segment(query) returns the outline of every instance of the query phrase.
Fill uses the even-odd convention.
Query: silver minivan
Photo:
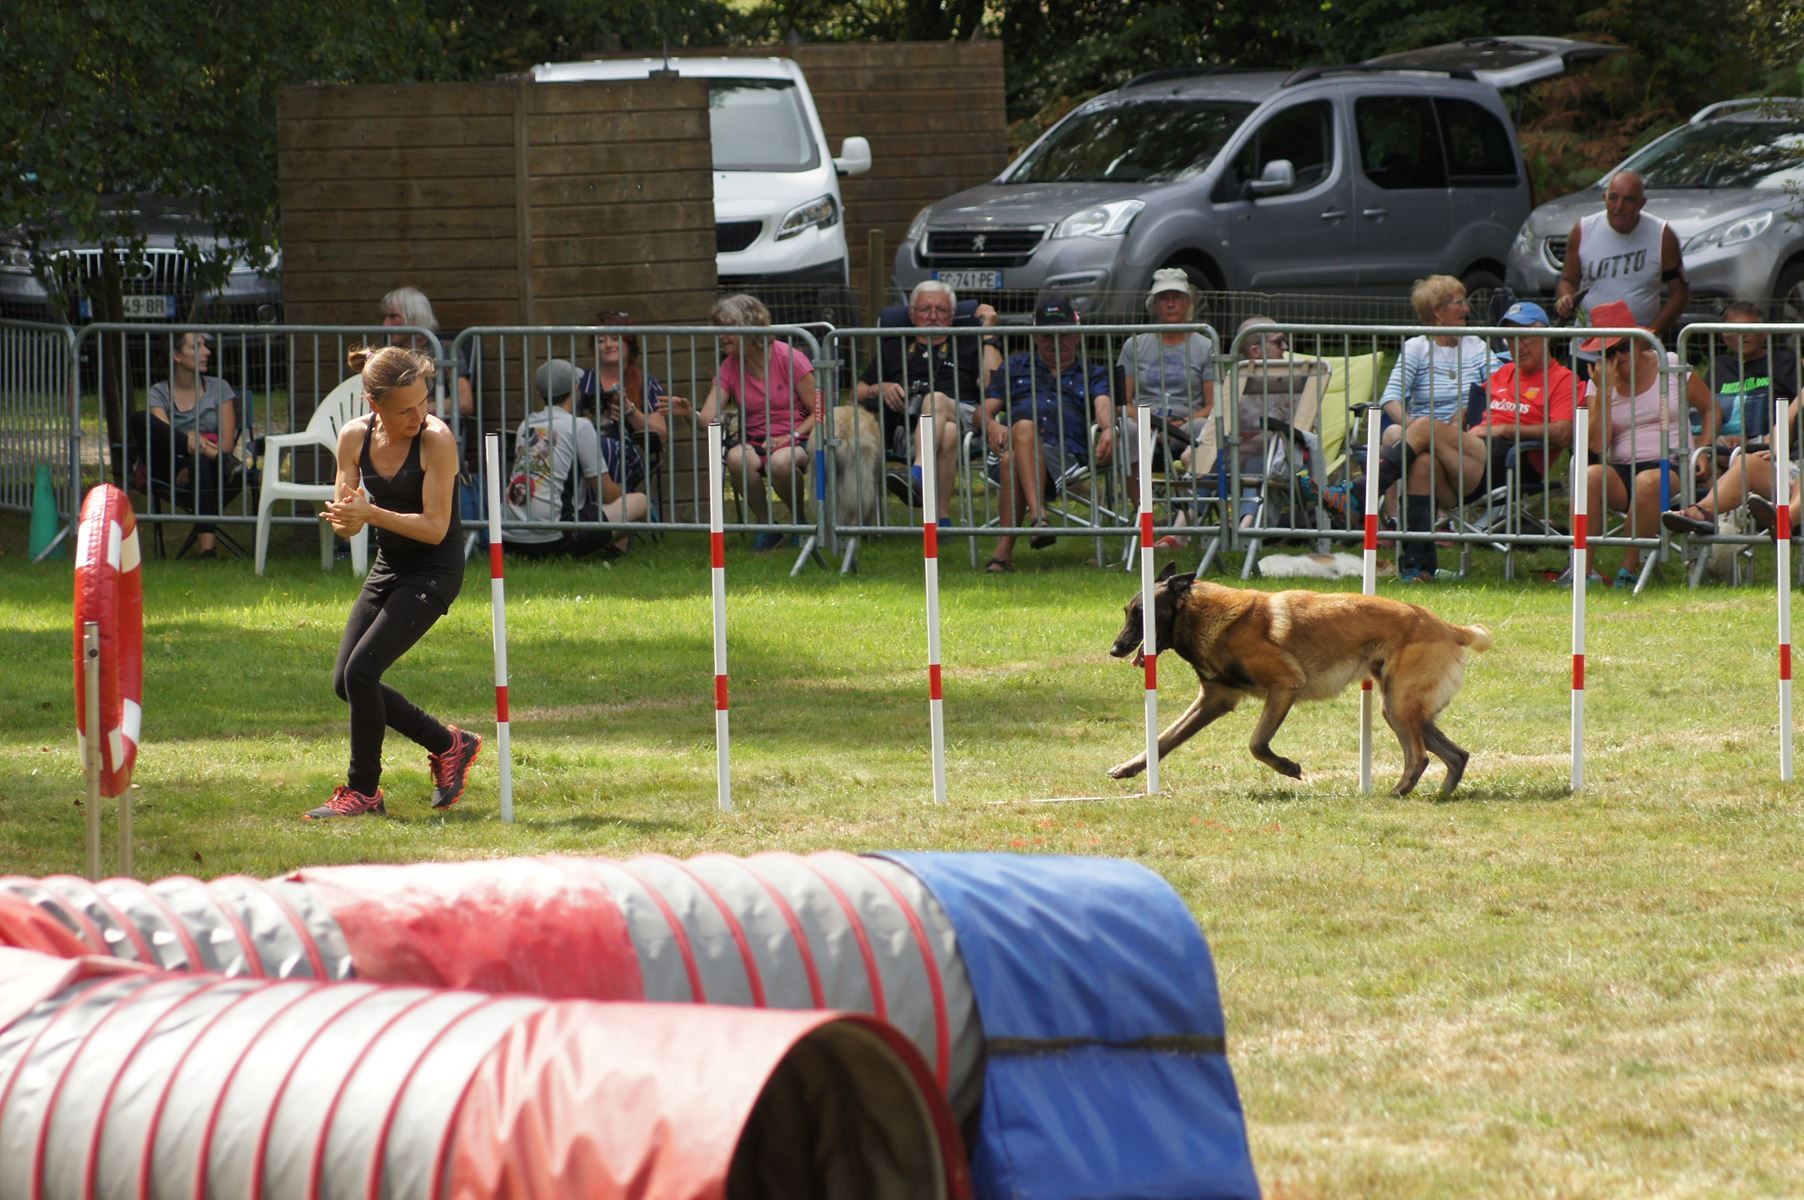
[[[1154,71],[1079,106],[1034,143],[995,180],[932,205],[917,214],[895,256],[894,281],[901,290],[933,277],[1008,311],[1027,308],[1038,293],[1066,293],[1092,319],[1135,319],[1154,270],[1181,266],[1203,290],[1345,293],[1402,290],[1427,273],[1453,273],[1474,289],[1501,284],[1510,244],[1532,205],[1528,178],[1510,117],[1496,88],[1550,75],[1614,49],[1561,39],[1477,39],[1368,63],[1280,72],[1207,68]]]
[[[1647,213],[1671,223],[1679,240],[1692,297],[1684,321],[1713,319],[1727,300],[1773,301],[1775,320],[1804,321],[1804,219],[1799,196],[1804,190],[1804,98],[1756,97],[1714,103],[1614,166],[1591,187],[1538,206],[1524,223],[1509,260],[1508,283],[1523,294],[1552,295],[1562,269],[1569,232],[1578,219],[1602,210],[1604,185],[1618,170],[1634,170],[1644,178]]]

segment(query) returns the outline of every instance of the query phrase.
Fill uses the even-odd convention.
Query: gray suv
[[[964,296],[987,298],[1006,311],[1026,308],[1038,292],[1064,292],[1093,320],[1141,318],[1141,299],[1155,269],[1180,266],[1205,290],[1339,293],[1406,290],[1413,280],[1434,272],[1457,275],[1472,289],[1500,284],[1512,239],[1531,206],[1529,183],[1513,127],[1497,88],[1558,73],[1571,63],[1613,49],[1560,39],[1477,39],[1368,63],[1285,72],[1202,68],[1155,71],[1079,106],[1034,143],[995,180],[932,205],[917,214],[895,256],[894,283],[903,290],[926,278],[941,278]]]
[[[1602,210],[1604,186],[1617,171],[1631,169],[1643,176],[1647,201],[1644,212],[1670,222],[1679,240],[1692,295],[1685,320],[1712,319],[1727,299],[1776,300],[1777,320],[1804,321],[1804,114],[1804,98],[1759,98],[1727,101],[1711,105],[1626,159],[1590,188],[1537,207],[1523,225],[1510,255],[1508,277],[1511,287],[1526,294],[1551,295],[1559,277],[1570,232],[1576,220]]]
[[[274,263],[261,270],[240,259],[234,262],[221,288],[203,292],[195,285],[193,261],[182,247],[190,244],[201,256],[215,253],[220,241],[203,220],[175,203],[119,196],[107,203],[112,211],[126,216],[145,240],[140,252],[121,255],[123,320],[156,323],[196,321],[249,324],[279,319],[283,302],[279,250]],[[16,231],[0,230],[0,318],[81,325],[98,319],[91,293],[98,287],[103,265],[99,248],[66,238],[48,243],[52,255],[49,278],[34,272],[31,255]]]

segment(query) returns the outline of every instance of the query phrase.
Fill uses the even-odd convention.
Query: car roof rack
[[[1477,80],[1474,72],[1465,68],[1446,68],[1427,66],[1401,66],[1364,63],[1334,64],[1308,67],[1297,70],[1285,78],[1279,86],[1288,87],[1311,81],[1331,75],[1346,74],[1390,74],[1411,73],[1444,75],[1452,79]]]
[[[1186,78],[1245,73],[1271,69],[1267,68],[1229,66],[1190,66],[1158,69],[1135,76],[1121,86],[1125,88]]]
[[[1740,98],[1716,102],[1701,109],[1689,119],[1688,124],[1696,125],[1718,116],[1738,110],[1768,108],[1776,111],[1804,109],[1804,99],[1784,96]]]

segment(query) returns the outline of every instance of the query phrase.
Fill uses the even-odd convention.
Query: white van
[[[837,177],[866,173],[872,162],[868,140],[857,136],[845,138],[838,156],[831,156],[816,108],[800,66],[788,58],[676,57],[541,64],[532,69],[538,82],[594,81],[644,79],[664,70],[709,81],[718,275],[723,287],[763,284],[845,284],[849,282],[844,213]]]

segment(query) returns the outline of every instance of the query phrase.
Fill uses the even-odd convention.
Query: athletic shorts
[[[1635,478],[1644,471],[1659,470],[1666,474],[1665,483],[1668,496],[1676,499],[1679,495],[1678,480],[1673,464],[1669,460],[1659,459],[1627,464],[1613,462],[1608,464],[1622,482],[1626,492],[1632,495]]]

